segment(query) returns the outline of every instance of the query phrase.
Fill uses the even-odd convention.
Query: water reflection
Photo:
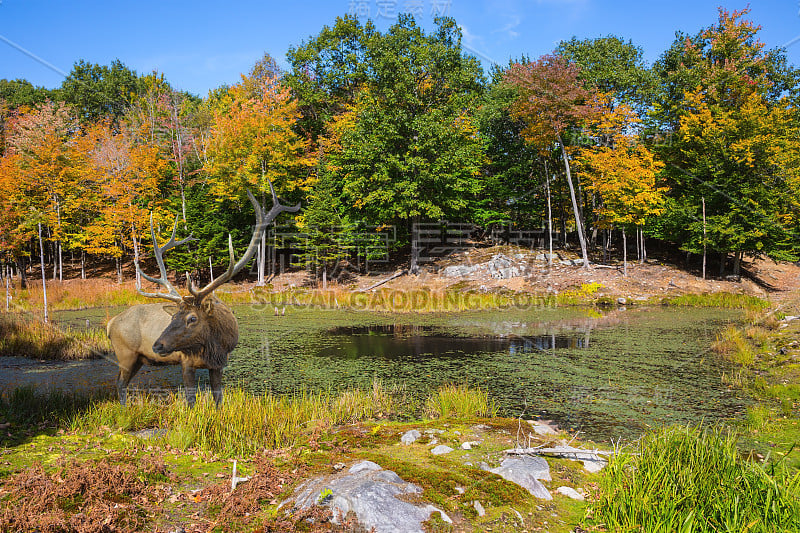
[[[563,331],[523,337],[511,335],[470,337],[447,333],[436,327],[407,324],[390,324],[388,325],[350,326],[332,328],[326,333],[336,339],[334,344],[319,351],[318,357],[334,357],[355,358],[369,356],[391,359],[428,356],[433,357],[459,356],[484,353],[496,353],[505,352],[511,355],[524,354],[534,352],[546,352],[558,349],[584,349],[590,346],[591,327],[576,328],[570,335]]]

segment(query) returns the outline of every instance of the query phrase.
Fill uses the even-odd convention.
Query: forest
[[[371,231],[396,227],[395,252],[407,252],[414,223],[444,220],[472,224],[484,234],[502,227],[543,230],[581,251],[585,263],[625,252],[644,259],[646,241],[656,241],[676,251],[712,257],[722,276],[727,269],[738,275],[742,257],[764,255],[777,260],[799,259],[800,153],[799,75],[780,49],[766,49],[746,11],[719,10],[719,19],[692,36],[678,31],[673,44],[648,66],[638,45],[618,36],[562,41],[552,53],[537,58],[521,57],[485,72],[478,59],[464,52],[456,20],[441,17],[431,32],[424,31],[410,15],[402,15],[386,32],[348,15],[288,51],[285,71],[266,53],[236,85],[215,88],[203,97],[174,89],[162,73],[137,74],[118,59],[107,66],[78,60],[59,88],[44,89],[24,80],[0,80],[0,255],[4,275],[23,272],[41,257],[54,278],[62,278],[64,261],[86,262],[115,261],[121,278],[123,262],[148,255],[151,222],[165,234],[177,216],[178,232],[198,239],[167,257],[169,268],[204,275],[227,264],[227,232],[239,250],[247,246],[253,215],[246,191],[253,191],[269,208],[271,182],[286,205],[302,202],[302,211],[281,221],[305,236],[304,248],[296,251],[304,266],[316,272],[353,257]],[[268,252],[264,245],[258,255],[259,283],[264,280]]]

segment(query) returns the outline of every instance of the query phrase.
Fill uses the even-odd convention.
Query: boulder
[[[570,487],[565,486],[561,486],[556,489],[557,492],[570,498],[576,500],[581,501],[585,500],[584,496],[579,493],[574,489]]]
[[[401,442],[406,445],[409,445],[414,442],[421,437],[421,434],[418,430],[414,429],[408,431],[401,436]]]
[[[384,469],[379,465],[370,461],[360,461],[345,472],[328,476],[322,476],[303,482],[293,493],[294,507],[304,509],[316,505],[328,506],[332,510],[334,523],[352,511],[356,516],[359,524],[367,530],[372,530],[377,533],[404,532],[424,532],[422,523],[430,518],[432,513],[439,512],[445,522],[452,523],[451,519],[441,510],[431,505],[416,505],[399,498],[420,494],[423,490],[416,485],[406,482],[394,472]]]
[[[454,449],[448,446],[444,445],[439,445],[434,448],[430,451],[434,455],[442,455],[447,454],[453,451]]]
[[[551,481],[549,466],[546,460],[540,457],[520,456],[522,457],[511,457],[504,459],[499,467],[487,470],[499,475],[503,478],[519,485],[526,489],[535,497],[546,500],[552,500],[552,496],[540,480]]]

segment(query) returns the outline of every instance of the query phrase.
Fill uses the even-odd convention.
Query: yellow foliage
[[[667,189],[656,185],[656,177],[664,165],[661,161],[656,160],[653,153],[630,137],[621,137],[613,148],[601,147],[585,151],[581,154],[579,162],[579,172],[588,182],[587,189],[598,194],[603,202],[598,210],[601,224],[608,226],[615,224],[628,224],[643,225],[647,217],[663,213],[663,196]]]

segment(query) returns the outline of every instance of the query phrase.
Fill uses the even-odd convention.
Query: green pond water
[[[717,331],[738,316],[730,311],[705,309],[635,308],[600,313],[596,310],[569,308],[489,311],[442,314],[391,314],[356,311],[288,308],[285,316],[274,316],[273,308],[262,310],[248,306],[234,308],[240,324],[240,341],[225,372],[225,384],[237,384],[255,393],[269,391],[283,395],[304,390],[330,390],[368,386],[375,376],[387,384],[403,384],[412,396],[421,399],[444,383],[465,383],[486,388],[505,416],[552,419],[565,429],[582,431],[584,437],[599,439],[636,436],[648,427],[672,423],[710,423],[740,415],[748,404],[739,391],[728,389],[719,378],[730,368],[707,349]],[[112,362],[101,360],[67,364],[19,362],[14,358],[1,358],[0,387],[22,382],[25,375],[66,387],[111,387],[116,370]],[[180,383],[179,367],[145,367],[131,384],[140,387],[177,387]],[[80,327],[102,323],[106,310],[58,313],[57,321]]]

